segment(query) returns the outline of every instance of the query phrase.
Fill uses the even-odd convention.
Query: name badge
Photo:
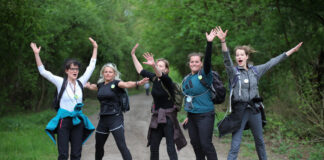
[[[192,97],[188,96],[186,99],[187,102],[191,102],[192,101]]]
[[[244,79],[244,83],[249,83],[249,80],[248,79]]]

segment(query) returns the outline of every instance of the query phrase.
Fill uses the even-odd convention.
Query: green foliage
[[[45,132],[44,127],[45,129],[46,123],[55,115],[55,111],[50,110],[39,112],[40,113],[27,114],[21,113],[14,116],[11,115],[0,118],[0,139],[1,143],[0,148],[0,159],[6,159],[10,160],[19,159],[55,159],[57,156],[57,147],[53,143]]]
[[[155,1],[143,0],[116,1],[112,0],[79,0],[59,1],[49,0],[45,1],[7,0],[0,0],[1,5],[0,22],[0,45],[1,49],[0,60],[2,66],[0,70],[0,82],[4,87],[0,87],[0,116],[9,112],[26,111],[38,111],[49,107],[55,87],[39,75],[35,64],[34,56],[28,44],[32,41],[42,46],[41,57],[46,69],[59,76],[63,76],[62,65],[65,58],[76,58],[82,62],[84,71],[89,61],[93,49],[87,38],[91,36],[96,40],[99,46],[97,66],[90,81],[97,82],[101,65],[110,62],[117,64],[124,80],[136,80],[140,79],[135,70],[130,55],[131,49],[137,42],[141,44],[136,53],[151,52],[156,56],[168,59],[171,65],[170,74],[174,81],[179,83],[185,75],[189,73],[187,62],[187,55],[192,52],[204,52],[206,43],[205,34],[217,25],[229,30],[227,38],[227,44],[231,52],[235,46],[249,44],[255,48],[258,52],[251,56],[250,60],[256,65],[265,63],[271,58],[291,48],[301,41],[305,42],[301,49],[263,76],[259,83],[260,93],[265,101],[268,124],[265,129],[266,133],[280,142],[286,139],[302,139],[315,142],[323,142],[324,132],[324,65],[324,51],[323,47],[324,27],[324,14],[323,9],[324,1],[316,0],[311,1],[287,0],[276,1],[272,0],[251,1],[231,0],[215,1],[207,0],[203,1],[185,0],[176,1],[172,0]],[[214,70],[218,71],[227,86],[228,79],[223,63],[220,44],[216,37],[213,44],[212,66]],[[321,159],[321,155],[314,153],[309,156]],[[220,113],[217,118],[223,117]]]
[[[280,119],[273,119],[274,125],[270,130],[281,129],[276,133],[282,133],[286,137],[310,137],[323,139],[324,135],[323,128],[324,113],[323,100],[324,80],[323,65],[324,53],[322,45],[324,34],[323,30],[324,18],[323,10],[318,6],[323,6],[324,2],[316,0],[311,2],[307,1],[286,0],[280,1],[267,0],[257,1],[195,1],[191,0],[173,1],[169,0],[161,1],[142,1],[131,1],[135,7],[133,17],[137,19],[135,26],[141,36],[141,43],[152,52],[156,52],[169,60],[173,67],[178,69],[182,77],[190,72],[187,66],[187,55],[194,51],[204,52],[205,47],[205,32],[209,32],[213,27],[220,25],[224,29],[228,29],[227,44],[231,51],[237,45],[251,44],[258,52],[250,57],[251,61],[256,65],[265,63],[273,57],[293,47],[301,41],[305,42],[300,51],[294,54],[263,76],[259,84],[259,89],[267,107],[266,112],[281,115]],[[218,71],[227,86],[227,78],[220,51],[220,45],[218,40],[214,40],[214,46],[212,59],[213,69]],[[298,125],[300,128],[293,127]]]
[[[93,37],[99,45],[97,66],[100,66],[105,63],[110,62],[116,63],[122,73],[129,72],[128,68],[133,68],[132,64],[123,62],[131,60],[126,55],[130,52],[131,32],[128,32],[131,22],[128,21],[125,12],[128,6],[126,2],[122,1],[113,1],[109,0],[99,1],[84,0],[58,1],[51,0],[47,1],[1,0],[1,4],[0,23],[1,21],[0,36],[1,52],[0,57],[3,67],[0,69],[1,77],[0,83],[7,85],[0,88],[0,114],[20,110],[40,110],[48,107],[53,95],[55,89],[53,85],[39,75],[35,62],[33,53],[29,46],[30,42],[35,42],[42,47],[40,55],[44,64],[46,69],[59,76],[63,76],[63,63],[66,58],[77,58],[83,65],[80,75],[82,74],[89,62],[92,52],[92,46],[87,37]],[[123,79],[134,79],[136,75],[135,69],[133,74],[129,74]],[[97,70],[96,72],[92,80],[96,81],[99,75]]]

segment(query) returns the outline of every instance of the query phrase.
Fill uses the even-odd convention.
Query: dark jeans
[[[232,139],[231,148],[227,159],[230,160],[236,160],[237,158],[240,147],[243,131],[245,127],[246,123],[248,123],[253,135],[258,156],[260,160],[266,160],[267,158],[266,153],[264,139],[263,141],[262,124],[261,113],[256,113],[258,114],[253,113],[251,109],[245,109],[240,129],[232,134]]]
[[[150,159],[153,160],[159,160],[159,147],[163,136],[166,138],[167,152],[169,156],[170,160],[176,160],[178,159],[177,154],[175,147],[174,138],[173,140],[174,132],[173,123],[168,117],[167,119],[167,123],[165,124],[159,124],[157,128],[155,129],[151,129],[150,142],[150,153],[151,151]]]
[[[212,142],[212,139],[214,127],[215,115],[214,111],[210,112],[197,114],[192,113],[188,113],[188,130],[191,144],[192,144],[196,156],[196,160],[205,160],[205,156],[209,160],[217,160],[217,155],[216,151]]]
[[[120,128],[110,132],[112,132],[112,133],[118,148],[121,153],[124,160],[132,160],[132,156],[131,156],[130,152],[127,147],[124,134],[124,129],[125,128],[121,127]],[[95,140],[96,138],[96,143],[95,147],[96,149],[95,154],[95,158],[96,160],[100,160],[103,158],[104,154],[104,145],[110,133],[109,131],[107,134],[97,133],[96,131]]]
[[[58,149],[59,155],[58,160],[67,160],[69,156],[69,142],[71,142],[71,152],[70,159],[73,160],[81,160],[82,142],[83,131],[84,125],[81,117],[81,123],[73,127],[72,118],[68,117],[67,118],[61,119],[57,130],[57,137]]]

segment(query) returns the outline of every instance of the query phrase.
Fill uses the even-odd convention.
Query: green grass
[[[0,160],[7,160],[28,159],[35,160],[57,159],[57,149],[56,145],[52,142],[45,132],[45,127],[47,123],[56,113],[52,110],[46,110],[46,111],[35,113],[20,113],[16,115],[12,116],[13,115],[0,118]]]
[[[56,113],[53,109],[49,109],[44,111],[35,113],[19,113],[14,115],[10,115],[0,118],[0,160],[20,160],[22,159],[27,160],[50,160],[57,159],[58,154],[57,147],[51,140],[45,132],[45,128],[50,119],[54,117]],[[83,111],[86,115],[91,115],[97,113],[99,108],[99,102],[95,99],[87,98],[85,104]]]

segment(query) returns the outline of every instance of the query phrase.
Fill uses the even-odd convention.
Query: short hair
[[[70,69],[71,65],[72,64],[79,67],[80,68],[81,67],[81,63],[75,59],[67,59],[64,64],[64,66],[65,70],[66,70]]]

